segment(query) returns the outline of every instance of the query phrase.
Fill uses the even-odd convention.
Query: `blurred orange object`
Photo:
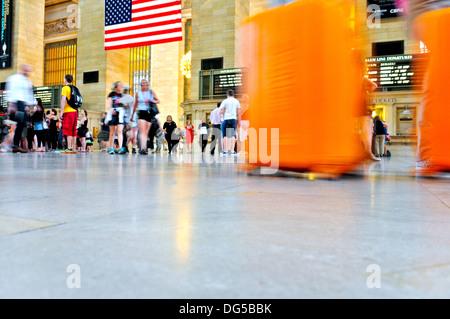
[[[337,174],[341,174],[355,169],[366,157],[357,128],[358,120],[366,114],[363,92],[363,73],[360,54],[354,49],[356,40],[350,21],[351,10],[348,1],[320,0],[303,0],[263,12],[246,20],[241,27],[242,35],[241,59],[247,71],[245,85],[249,106],[244,119],[250,120],[248,160],[250,164],[263,167],[268,166],[285,170]],[[270,129],[279,129],[279,139],[270,139]],[[270,164],[266,155],[270,150],[279,152],[276,156],[272,155]],[[252,139],[257,135],[258,145],[252,148]],[[264,128],[269,132],[267,137]]]
[[[427,165],[418,169],[424,172],[439,172],[450,171],[450,81],[449,77],[450,73],[450,42],[447,41],[450,28],[450,8],[424,13],[414,20],[413,24],[413,28],[417,37],[424,42],[429,51],[429,56],[427,72],[424,80],[422,102],[419,108],[418,117],[418,160],[426,163]]]

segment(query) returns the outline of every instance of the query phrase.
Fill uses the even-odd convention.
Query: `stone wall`
[[[43,84],[44,50],[44,30],[45,0],[15,0],[13,4],[13,11],[12,64],[12,68],[0,71],[0,82],[6,82],[7,77],[16,73],[21,64],[28,64],[32,65],[33,69],[30,79],[35,86],[40,86]]]

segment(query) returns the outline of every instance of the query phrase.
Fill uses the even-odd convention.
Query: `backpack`
[[[69,86],[71,89],[71,95],[70,99],[67,100],[68,105],[73,108],[76,109],[80,108],[82,106],[83,100],[79,90],[76,86],[70,85]]]

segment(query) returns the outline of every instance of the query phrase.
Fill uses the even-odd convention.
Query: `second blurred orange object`
[[[418,120],[418,128],[419,132],[418,145],[418,159],[426,165],[418,168],[418,173],[437,173],[446,171],[450,171],[450,84],[449,76],[450,74],[450,42],[447,41],[450,29],[450,8],[424,13],[413,21],[413,26],[418,38],[425,43],[429,51],[429,61],[424,83],[422,102],[419,109]]]
[[[242,24],[242,60],[247,71],[246,84],[246,93],[249,99],[249,109],[245,116],[258,138],[258,148],[249,148],[249,163],[258,166],[270,166],[286,170],[341,174],[352,170],[366,158],[358,130],[358,119],[366,114],[362,93],[362,81],[361,56],[354,51],[355,37],[351,28],[350,8],[345,1],[320,0],[303,0],[264,12],[249,19]],[[278,149],[279,153],[271,158],[272,163],[267,163],[264,147],[270,152],[271,148]],[[270,135],[271,129],[279,129],[279,139],[271,140]],[[268,139],[260,130],[268,129]]]

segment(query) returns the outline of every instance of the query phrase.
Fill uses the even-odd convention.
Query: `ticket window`
[[[412,136],[416,135],[416,107],[397,107],[397,125],[396,134],[400,136]]]
[[[385,110],[385,108],[383,107],[374,107],[372,111],[372,116],[373,118],[377,116],[379,116],[382,121],[386,121]]]

